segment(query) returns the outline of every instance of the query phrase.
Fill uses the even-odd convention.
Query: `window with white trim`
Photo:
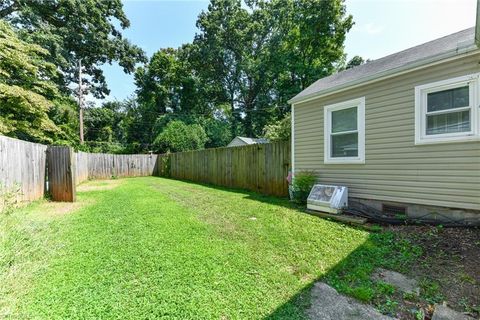
[[[415,144],[440,143],[460,141],[477,140],[480,134],[479,125],[480,124],[478,107],[479,99],[479,74],[474,74],[455,78],[419,86],[415,87],[415,107],[416,111],[415,124]]]
[[[365,97],[356,99],[347,101],[332,105],[325,106],[324,111],[324,162],[333,164],[348,163],[365,163]]]

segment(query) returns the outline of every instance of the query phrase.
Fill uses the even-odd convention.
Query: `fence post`
[[[47,159],[48,163],[48,178],[49,192],[53,201],[68,202],[74,202],[76,199],[76,161],[72,147],[58,146],[49,146],[47,151],[48,153]]]

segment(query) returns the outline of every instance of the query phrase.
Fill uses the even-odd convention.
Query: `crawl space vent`
[[[382,210],[384,214],[392,216],[397,216],[401,215],[402,216],[406,215],[406,207],[387,204],[382,204]]]

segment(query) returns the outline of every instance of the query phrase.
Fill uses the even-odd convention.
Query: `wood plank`
[[[304,211],[309,214],[321,217],[351,224],[360,225],[366,224],[367,220],[368,219],[360,217],[350,216],[349,216],[341,214],[332,214],[311,210],[308,209]]]
[[[77,170],[78,184],[87,179],[110,179],[114,177],[130,177],[149,176],[156,175],[155,171],[157,170],[157,160],[158,156],[153,154],[135,154],[129,155],[123,154],[119,155],[96,153],[87,153],[79,152],[76,157],[77,159]]]
[[[45,192],[45,186],[46,182],[45,169],[46,154],[47,146],[40,144],[28,142],[3,136],[0,136],[0,187],[5,190],[9,191],[18,190],[16,193],[16,201],[32,201],[43,197]]]
[[[76,158],[71,147],[59,146],[49,146],[47,150],[49,192],[53,201],[70,202],[74,202],[76,199]]]

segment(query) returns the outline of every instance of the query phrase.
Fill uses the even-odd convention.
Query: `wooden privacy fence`
[[[77,169],[77,175],[84,177],[85,175],[89,179],[108,179],[114,177],[129,177],[150,176],[154,175],[158,156],[155,154],[146,155],[142,154],[122,155],[95,153],[77,153],[77,166],[80,161],[82,161],[82,165],[87,168]]]
[[[3,202],[2,195],[8,189],[18,189],[17,199],[30,201],[43,197],[46,191],[51,194],[53,201],[75,201],[76,185],[88,179],[107,179],[115,177],[163,176],[229,187],[242,188],[269,195],[284,196],[288,194],[287,176],[290,163],[290,143],[281,142],[226,148],[220,148],[161,155],[122,155],[87,153],[83,152],[74,153],[71,147],[48,146],[0,136],[0,210]]]
[[[76,168],[76,184],[79,184],[89,179],[88,162],[89,157],[89,153],[82,152],[78,152],[75,154]]]
[[[212,184],[220,186],[231,187],[246,189],[269,195],[284,196],[288,195],[288,184],[286,180],[290,164],[290,142],[276,142],[267,144],[259,144],[237,147],[227,147],[161,155],[158,157],[157,172],[158,176],[168,176],[174,178]]]
[[[2,195],[8,192],[15,192],[16,199],[22,201],[29,201],[38,199],[44,196],[45,191],[46,173],[46,154],[47,146],[43,145],[19,140],[3,136],[0,136],[0,191]],[[4,199],[0,199],[0,207],[2,207]]]
[[[15,200],[22,201],[30,201],[42,198],[48,192],[54,201],[75,201],[76,185],[88,179],[103,179],[115,177],[126,177],[149,176],[154,175],[157,162],[157,155],[121,155],[88,153],[82,152],[74,153],[72,147],[58,146],[48,146],[24,141],[3,136],[0,136],[0,209],[1,211],[6,196],[14,193]]]
[[[76,201],[76,159],[72,148],[63,146],[49,146],[47,150],[47,163],[49,192],[53,200],[57,201],[72,202]]]

